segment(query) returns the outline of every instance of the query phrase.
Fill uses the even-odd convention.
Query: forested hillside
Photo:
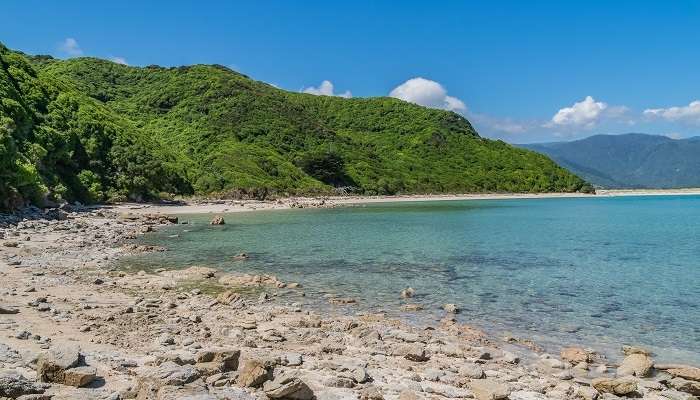
[[[470,192],[530,192],[591,190],[588,185],[544,156],[503,143],[480,138],[466,119],[455,113],[425,108],[390,98],[350,99],[285,92],[220,66],[199,65],[174,68],[127,66],[92,58],[58,60],[45,56],[27,56],[0,46],[0,198],[5,208],[21,205],[26,199],[38,204],[48,201],[77,200],[91,202],[130,199],[151,199],[174,194],[208,194],[262,197],[277,195],[333,193],[338,188],[362,194]]]
[[[700,187],[700,138],[696,137],[687,139],[672,139],[664,136],[640,134],[623,134],[621,135],[596,135],[578,141],[534,144],[522,146],[551,157],[560,164],[597,186],[611,188],[671,188]]]

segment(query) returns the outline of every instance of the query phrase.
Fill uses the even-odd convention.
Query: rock
[[[100,285],[104,283],[104,280],[100,278],[97,278],[92,282],[96,285]]]
[[[239,261],[246,260],[250,258],[248,254],[246,253],[240,253],[232,257],[233,260]]]
[[[637,388],[637,384],[634,380],[627,378],[612,378],[601,377],[592,380],[591,385],[593,387],[600,393],[606,393],[625,396],[636,392]]]
[[[217,365],[220,372],[236,371],[238,368],[240,354],[240,350],[227,350],[207,349],[197,353],[196,360],[197,364],[208,363],[213,363]]]
[[[399,395],[398,400],[422,400],[422,397],[414,392],[410,390],[402,390]]]
[[[640,347],[627,345],[623,345],[621,349],[622,353],[626,356],[628,356],[634,354],[640,354],[648,356],[650,356],[653,354],[648,350]]]
[[[598,396],[598,391],[595,389],[589,386],[579,386],[574,393],[574,398],[579,398],[585,400],[595,400]]]
[[[246,360],[243,364],[236,382],[243,387],[260,387],[262,384],[270,379],[271,371],[261,362],[257,360]]]
[[[0,397],[5,397],[13,399],[24,395],[39,394],[44,393],[44,387],[36,384],[23,377],[22,375],[12,372],[0,372]]]
[[[346,377],[336,376],[331,376],[324,380],[323,384],[328,387],[343,388],[351,388],[355,386],[355,382],[351,379]]]
[[[618,376],[628,376],[628,375],[640,377],[648,377],[653,367],[653,360],[648,356],[641,353],[633,353],[626,357],[618,368],[617,373]]]
[[[494,400],[507,399],[511,391],[507,385],[491,379],[484,379],[472,381],[468,385],[477,400]]]
[[[224,225],[225,223],[225,221],[223,217],[221,216],[217,216],[213,218],[210,223],[212,225]]]
[[[426,354],[424,346],[416,343],[410,344],[404,344],[396,345],[392,351],[392,355],[401,356],[408,360],[418,362],[424,362],[429,360],[429,358]]]
[[[65,379],[65,371],[76,366],[80,363],[81,359],[79,348],[71,346],[66,346],[61,348],[52,350],[39,356],[37,363],[37,377],[39,381],[46,382],[63,383]]]
[[[264,383],[263,390],[270,399],[283,399],[306,400],[310,400],[315,398],[314,394],[307,384],[300,379],[292,376],[283,374],[270,381]]]
[[[418,304],[406,304],[401,306],[401,310],[404,311],[408,311],[410,312],[423,310],[423,306]]]
[[[482,368],[476,364],[467,363],[463,365],[459,368],[459,375],[472,379],[481,379],[485,377],[485,374]]]
[[[577,364],[583,362],[591,362],[591,353],[581,348],[575,347],[569,347],[561,350],[560,357],[565,361],[567,361],[573,364]]]
[[[443,310],[447,312],[448,313],[456,314],[460,312],[460,309],[455,304],[449,303],[443,305]]]
[[[11,314],[15,314],[19,313],[19,310],[17,309],[0,306],[0,314],[4,314],[6,315]]]
[[[15,248],[19,246],[19,243],[14,241],[3,242],[3,246],[8,247]]]
[[[219,303],[228,305],[234,302],[239,300],[241,298],[239,294],[234,292],[230,290],[226,290],[228,291],[223,292],[218,295],[216,299]]]
[[[402,290],[400,294],[402,298],[410,298],[414,297],[415,293],[415,289],[411,288],[413,287],[409,287],[403,290]]]
[[[678,368],[667,369],[668,373],[675,377],[680,377],[689,380],[700,381],[700,368],[692,367],[684,367]]]
[[[371,386],[364,387],[360,392],[360,400],[384,400],[383,396],[377,387],[370,385]]]
[[[185,365],[181,366],[171,361],[167,361],[156,367],[140,367],[135,371],[136,379],[136,390],[138,394],[137,399],[148,399],[155,398],[155,396],[162,387],[179,387],[195,381],[199,378],[199,374],[193,366],[189,365]]]
[[[679,377],[675,377],[669,382],[671,387],[679,391],[683,392],[688,393],[695,396],[700,396],[700,382],[687,380]]]
[[[285,355],[286,366],[297,366],[302,365],[303,361],[302,355],[297,353],[289,353]]]
[[[343,298],[333,297],[328,299],[328,303],[336,305],[341,305],[356,304],[357,300],[353,298]]]
[[[77,387],[81,387],[85,386],[89,384],[95,380],[97,376],[97,372],[95,368],[91,367],[83,366],[85,367],[77,367],[68,369],[64,371],[64,376],[62,384]]]

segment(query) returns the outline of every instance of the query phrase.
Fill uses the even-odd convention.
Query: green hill
[[[700,187],[700,138],[674,139],[663,136],[640,134],[635,133],[618,135],[597,135],[571,142],[559,142],[523,145],[523,147],[543,153],[590,182],[600,187],[615,188],[669,188]]]
[[[362,194],[470,192],[529,192],[590,190],[590,186],[542,155],[479,137],[467,120],[455,113],[425,108],[390,98],[348,99],[286,92],[220,66],[200,65],[172,68],[153,67],[137,68],[92,58],[57,60],[47,56],[27,56],[0,46],[0,198],[5,207],[15,206],[27,199],[39,204],[47,199],[93,201],[156,198],[165,193],[266,197],[272,195],[331,193],[338,187]]]

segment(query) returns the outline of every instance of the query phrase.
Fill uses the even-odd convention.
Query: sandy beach
[[[168,249],[135,243],[132,239],[177,222],[176,212],[157,214],[167,209],[186,212],[222,212],[301,207],[330,207],[335,201],[293,199],[269,204],[251,202],[169,207],[132,205],[100,209],[30,210],[1,218],[0,227],[0,338],[0,397],[31,399],[427,399],[475,398],[480,400],[585,399],[629,397],[690,400],[700,393],[700,369],[689,366],[658,364],[644,348],[621,346],[620,365],[589,348],[563,348],[557,353],[547,353],[528,338],[491,337],[473,327],[455,322],[459,304],[445,304],[441,323],[431,326],[413,326],[380,314],[352,313],[356,299],[333,296],[326,301],[346,313],[321,313],[305,306],[304,282],[283,282],[274,276],[235,274],[197,265],[181,270],[120,270],[114,265],[123,255]],[[396,287],[396,296],[404,297],[406,310],[420,307],[412,303],[412,289]],[[397,201],[394,197],[376,201]]]

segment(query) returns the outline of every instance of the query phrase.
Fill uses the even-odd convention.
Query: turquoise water
[[[457,318],[492,333],[531,338],[555,352],[560,345],[583,344],[603,351],[615,358],[621,344],[643,345],[656,350],[658,360],[700,363],[700,196],[663,196],[659,197],[581,198],[390,203],[328,209],[269,211],[226,215],[227,226],[209,226],[210,215],[183,217],[192,224],[174,226],[149,235],[141,240],[169,247],[169,252],[150,254],[127,260],[145,267],[185,267],[191,265],[208,265],[236,271],[274,274],[284,281],[297,281],[304,284],[305,302],[318,307],[328,307],[322,294],[337,294],[361,300],[352,310],[384,310],[419,323],[432,323],[444,315],[439,307],[445,303],[456,303],[464,310]],[[425,305],[425,311],[401,314],[399,292],[408,285],[416,289],[418,295],[411,301]],[[231,257],[243,251],[252,256],[246,261],[234,261]]]

